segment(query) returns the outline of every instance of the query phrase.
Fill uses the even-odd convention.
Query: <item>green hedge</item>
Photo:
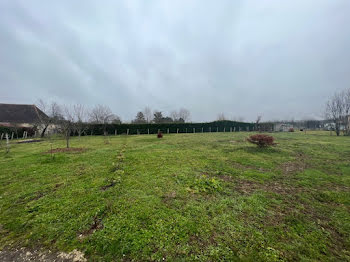
[[[94,124],[90,125],[86,131],[87,135],[104,135],[104,128],[108,134],[115,134],[115,130],[118,135],[123,134],[127,134],[127,130],[129,129],[129,135],[138,134],[147,134],[149,129],[149,134],[156,134],[159,130],[164,133],[167,133],[169,128],[169,133],[177,133],[177,129],[179,133],[197,133],[202,132],[230,132],[232,127],[232,131],[254,131],[254,123],[247,123],[232,121],[214,121],[216,122],[204,123],[171,123],[149,124],[109,124],[105,126],[101,124]]]
[[[33,136],[35,131],[34,130],[33,128],[22,127],[18,128],[10,127],[0,126],[0,137],[2,133],[3,135],[4,133],[4,137],[7,132],[10,137],[12,136],[12,131],[14,134],[14,138],[22,138],[23,136],[24,131],[26,131],[28,132],[28,136]]]

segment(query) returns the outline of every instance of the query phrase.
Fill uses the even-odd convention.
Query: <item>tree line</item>
[[[184,123],[189,121],[190,119],[190,113],[188,109],[182,108],[181,109],[177,111],[175,110],[171,112],[169,116],[163,116],[163,113],[160,111],[154,111],[153,116],[150,107],[146,107],[143,111],[139,111],[136,115],[135,119],[131,122],[136,124],[153,123]]]
[[[79,137],[88,129],[89,124],[97,124],[102,125],[105,133],[107,124],[121,124],[122,122],[120,117],[112,112],[112,111],[107,105],[96,105],[90,109],[80,104],[70,105],[72,106],[65,105],[61,105],[56,102],[47,102],[41,99],[36,104],[37,107],[47,115],[47,117],[40,117],[36,125],[37,127],[41,126],[41,132],[40,136],[44,137],[49,127],[54,126],[57,131],[63,134],[66,139],[67,147],[69,147],[69,138],[72,132],[77,133]],[[163,116],[162,111],[156,111],[152,112],[151,108],[145,106],[144,110],[137,113],[135,119],[131,121],[133,124],[154,123],[158,124],[161,123],[184,123],[190,121],[190,111],[182,107],[179,111],[172,111],[169,116]]]
[[[350,135],[350,122],[349,124],[350,118],[350,88],[344,90],[336,92],[333,95],[328,101],[326,105],[326,109],[325,112],[326,118],[334,124],[334,128],[337,136],[339,136],[342,129],[345,135]]]

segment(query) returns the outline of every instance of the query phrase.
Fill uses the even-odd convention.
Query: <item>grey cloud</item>
[[[276,0],[204,1],[59,1],[5,1],[0,2],[0,70],[1,102],[33,103],[39,98],[53,99],[63,103],[106,104],[124,119],[132,119],[137,111],[147,105],[167,112],[184,106],[190,110],[194,121],[212,121],[220,111],[231,117],[243,116],[247,121],[254,120],[257,114],[263,114],[265,119],[316,117],[321,115],[325,101],[335,90],[347,87],[350,79],[350,54],[347,49],[350,44],[350,2],[346,0],[294,0],[282,1]]]

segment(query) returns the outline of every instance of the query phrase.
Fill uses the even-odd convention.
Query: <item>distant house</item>
[[[275,123],[274,126],[274,131],[279,132],[287,132],[294,128],[294,125],[287,123]]]
[[[48,118],[48,116],[38,108],[34,105],[16,104],[0,104],[0,126],[12,127],[16,126],[17,127],[32,127],[40,125],[43,119]]]

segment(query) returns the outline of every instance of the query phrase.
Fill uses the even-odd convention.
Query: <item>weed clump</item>
[[[267,135],[261,134],[257,134],[255,135],[251,135],[248,139],[247,137],[247,141],[251,143],[256,145],[261,148],[266,147],[277,145],[274,142],[274,137]]]
[[[189,191],[193,193],[209,193],[209,194],[222,191],[222,189],[223,189],[221,184],[220,181],[214,178],[210,178],[203,175],[198,178],[195,179],[194,184],[190,187]]]

